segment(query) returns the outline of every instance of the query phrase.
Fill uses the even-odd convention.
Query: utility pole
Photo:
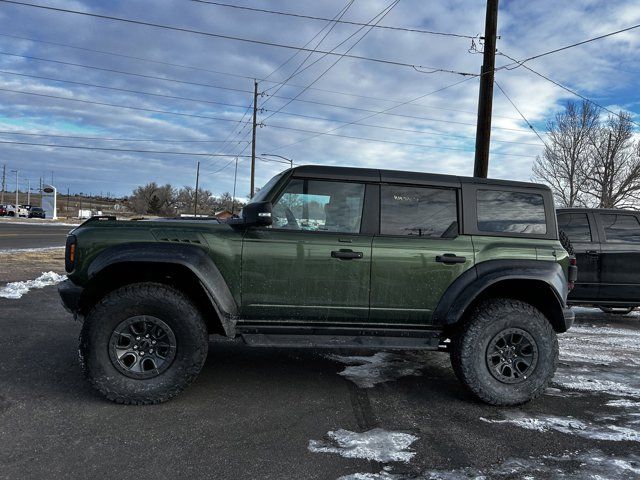
[[[194,211],[194,216],[198,217],[197,216],[197,206],[198,198],[199,178],[199,173],[200,163],[198,160],[197,165],[197,170],[196,179],[195,190]]]
[[[235,204],[236,187],[237,179],[237,178],[238,156],[237,158],[236,156],[235,161],[234,182],[232,200],[231,209],[231,213],[234,214]]]
[[[30,179],[27,179],[28,184],[27,193],[27,205],[29,205],[31,204],[30,199]]]
[[[250,195],[251,199],[254,195],[255,185],[255,163],[256,141],[257,115],[258,84],[258,82],[254,79],[254,89],[253,112],[253,119],[252,142],[251,167],[250,182]]]
[[[67,195],[66,210],[67,218],[69,218],[69,199],[70,195],[69,186],[67,189]]]
[[[19,189],[18,176],[19,172],[16,168],[16,170],[11,170],[11,173],[15,172],[16,176],[16,191],[15,212],[16,218],[18,215],[19,193]]]
[[[484,42],[483,64],[481,68],[476,141],[474,172],[475,177],[487,178],[488,171],[491,127],[494,77],[497,30],[498,6],[499,0],[487,0]]]
[[[6,185],[6,164],[3,165],[2,182],[2,189],[1,193],[0,204],[4,204],[4,197]]]
[[[55,172],[51,171],[51,186],[53,186],[53,184],[54,176],[53,178],[54,173]]]

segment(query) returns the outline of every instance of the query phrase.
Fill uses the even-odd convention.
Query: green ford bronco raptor
[[[557,333],[565,332],[573,323],[573,312],[566,307],[566,298],[578,271],[559,240],[552,195],[547,187],[534,184],[398,171],[302,165],[274,176],[243,210],[240,217],[224,223],[213,220],[116,221],[114,217],[95,217],[71,231],[66,242],[67,280],[58,287],[65,307],[83,321],[79,349],[83,370],[93,386],[112,401],[129,404],[152,404],[170,399],[195,379],[205,362],[211,333],[241,339],[249,346],[335,348],[418,349],[449,351],[455,374],[473,395],[493,405],[518,405],[542,394],[555,372],[558,356]]]

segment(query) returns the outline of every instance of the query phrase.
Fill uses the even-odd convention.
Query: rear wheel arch
[[[532,306],[541,312],[549,321],[556,332],[565,332],[562,303],[553,287],[543,280],[526,278],[510,278],[495,281],[478,293],[459,314],[456,320],[457,324],[463,323],[478,305],[487,300],[501,298],[505,298],[522,301]]]

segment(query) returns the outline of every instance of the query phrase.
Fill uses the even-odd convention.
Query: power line
[[[351,0],[330,20],[330,22],[317,32],[303,47],[308,47],[330,24],[331,26],[322,38],[319,40],[314,49],[315,51],[320,45],[333,30],[336,25],[335,21],[343,17],[355,1]],[[299,54],[301,51],[297,51],[268,74],[265,78],[265,80],[282,68]],[[302,66],[312,54],[310,51],[305,59],[298,67]],[[282,81],[277,83],[278,84],[282,85]],[[285,82],[291,78],[291,75]]]
[[[304,93],[308,88],[312,86],[322,78],[326,74],[356,46],[371,31],[372,27],[370,24],[375,21],[374,25],[382,21],[387,14],[398,4],[400,0],[395,0],[382,10],[367,23],[369,29],[359,38],[340,56],[330,65],[324,70],[309,84],[294,96],[294,98],[290,100],[283,105],[276,111],[270,114],[265,120],[269,119],[275,115]],[[363,26],[331,50],[332,52],[337,48],[346,42],[359,32],[367,27]]]
[[[167,139],[150,138],[144,139],[138,139],[113,137],[91,136],[68,135],[37,132],[14,131],[0,130],[0,134],[8,135],[31,136],[45,137],[62,138],[88,140],[112,141],[135,142],[145,142],[168,143],[222,143],[226,140],[189,140]]]
[[[201,99],[157,93],[121,88],[83,82],[68,80],[63,80],[51,77],[28,74],[10,71],[0,70],[0,74],[4,74],[38,79],[66,83],[77,85],[123,92],[144,95],[194,102],[200,103],[204,103],[235,108],[248,108],[244,105],[232,104]]]
[[[253,91],[236,88],[227,87],[211,84],[181,80],[173,78],[156,76],[114,69],[101,67],[45,58],[0,51],[0,55],[4,55],[9,56],[64,65],[103,71],[137,77],[193,86],[210,88],[243,93],[253,94]],[[297,102],[354,110],[364,110],[357,107],[352,107],[324,102],[300,99],[298,97]],[[393,100],[371,97],[363,97],[394,102],[399,106],[407,104],[406,102],[398,102]],[[420,104],[415,104],[416,106],[453,111],[460,111],[458,110],[434,107]],[[326,92],[353,96],[357,95],[340,92],[334,92],[328,91]],[[285,100],[289,100],[293,97],[277,96],[273,97]],[[56,79],[58,81],[67,82],[69,81]],[[463,112],[473,114],[475,112]]]
[[[353,123],[363,121],[396,108],[400,106],[408,104],[452,87],[456,86],[469,80],[474,77],[469,77],[462,80],[435,90],[400,104],[371,114],[353,121],[341,126],[339,126],[324,132],[320,132],[316,134],[285,145],[279,146],[271,150],[271,152],[298,144],[304,141],[312,139],[322,135],[328,134]]]
[[[168,95],[135,90],[126,89],[82,82],[73,81],[35,75],[0,70],[0,73],[25,77],[78,85],[145,95],[156,96],[200,103],[206,103],[237,108],[246,108],[244,114],[230,134],[229,139],[233,133],[243,121],[252,106],[252,102],[248,107],[242,105],[211,101],[202,99]],[[379,113],[383,115],[426,121],[474,126],[475,124],[465,122],[460,122],[449,120],[386,112]],[[294,101],[305,102],[326,106],[370,113],[376,113],[376,110],[319,102],[294,99]],[[328,121],[336,122],[349,123],[324,117],[301,114],[284,110],[279,112],[284,115]],[[506,127],[493,127],[499,129],[515,131],[529,131],[521,129],[514,129]],[[365,124],[356,121],[354,124],[359,125],[376,127],[377,126]],[[265,109],[264,112],[274,112],[271,110]],[[67,99],[67,97],[56,97],[60,99]],[[451,137],[455,135],[439,134]],[[291,97],[276,97],[279,98],[286,98],[291,99]],[[234,138],[240,135],[239,131]],[[77,101],[77,99],[71,99],[70,100]],[[16,94],[21,92],[14,91]],[[220,147],[223,149],[227,147]]]
[[[605,38],[609,37],[635,29],[640,28],[640,23],[635,25],[605,34],[590,38],[585,40],[561,47],[538,54],[524,59],[520,61],[512,59],[514,63],[507,65],[501,67],[495,70],[507,68],[515,64],[522,65],[526,62],[546,56],[552,54],[569,49],[592,42]]]
[[[1,36],[68,48],[141,61],[162,65],[205,72],[250,80],[256,79],[261,83],[265,82],[277,84],[282,83],[277,81],[268,80],[268,76],[263,78],[259,78],[251,75],[245,75],[193,66],[155,60],[147,58],[123,54],[109,51],[93,49],[70,44],[47,41],[3,33],[0,33]],[[333,94],[380,101],[401,103],[393,99],[333,90],[314,87],[309,87],[310,90]],[[452,111],[476,115],[477,112],[468,111],[443,107],[438,107],[421,104],[415,104],[418,106],[446,111]],[[197,84],[200,86],[207,86],[213,88],[225,89],[226,88],[207,84],[203,85]],[[287,86],[299,88],[304,88],[304,86],[291,83]],[[169,81],[174,80],[161,77],[150,77],[157,79]],[[286,97],[272,95],[274,98],[289,99],[292,97]],[[89,66],[77,64],[72,65],[87,68],[95,68]],[[514,119],[516,118],[497,115],[493,115],[496,117]],[[309,101],[296,99],[297,102],[313,103]],[[35,59],[42,61],[55,61],[39,58]],[[132,74],[128,72],[123,72],[116,71],[117,73]],[[252,93],[248,90],[243,93]],[[236,91],[238,89],[228,89]]]
[[[197,30],[160,24],[125,18],[79,11],[10,0],[0,0],[0,2],[64,13],[68,13],[85,16],[157,28],[218,38],[287,49],[303,51],[314,51],[314,50],[302,47],[260,40]],[[396,66],[408,67],[414,69],[432,70],[430,73],[440,72],[445,73],[452,73],[467,76],[478,76],[474,73],[462,72],[452,70],[429,67],[401,62],[392,60],[369,57],[348,54],[343,57],[359,60],[368,61]],[[341,54],[316,50],[319,53],[337,56]]]
[[[309,15],[263,9],[237,5],[228,4],[220,2],[201,0],[191,0],[197,3],[201,3],[250,11],[293,17],[323,21],[330,21],[330,19]],[[380,25],[376,25],[375,28],[382,29],[418,33],[470,39],[478,38],[477,36],[465,35],[453,33],[433,31],[415,28]],[[336,23],[361,26],[366,25],[362,23],[351,21],[341,20]]]
[[[460,151],[474,152],[474,149],[466,149],[454,147],[449,147],[434,145],[386,140],[373,138],[348,135],[326,132],[303,129],[278,125],[270,125],[271,128],[281,129],[299,132],[315,134],[304,139],[305,141],[323,135],[340,138],[349,139],[360,140],[364,141],[399,145],[438,149]],[[492,155],[499,155],[520,157],[535,158],[535,156],[517,154],[492,152]],[[269,150],[274,151],[282,147],[277,147]]]
[[[508,100],[524,121],[540,140],[546,148],[547,144],[541,136],[516,105],[501,86],[500,86],[498,82],[494,78],[494,83],[505,97]]]
[[[552,79],[524,64],[522,64],[517,60],[502,52],[497,53],[508,58],[514,62],[514,64],[518,64],[543,79],[584,100],[600,108],[617,117],[622,118],[620,114],[596,102],[574,90]],[[629,121],[635,125],[640,127],[640,123],[635,122],[629,118]]]
[[[238,120],[219,117],[215,117],[206,115],[194,114],[153,109],[148,108],[114,104],[102,102],[58,96],[53,95],[22,91],[4,88],[0,88],[0,91],[22,94],[69,101],[102,106],[106,106],[116,108],[130,109],[134,110],[171,115],[190,117],[228,122],[236,122]]]
[[[142,153],[163,154],[176,155],[199,156],[233,157],[239,157],[239,155],[213,154],[209,152],[187,152],[165,151],[134,149],[111,148],[107,147],[81,146],[77,145],[47,144],[27,142],[20,142],[0,140],[0,144],[5,144],[42,147],[61,148],[76,149],[91,150],[106,151],[123,152]],[[250,157],[246,155],[242,157]]]

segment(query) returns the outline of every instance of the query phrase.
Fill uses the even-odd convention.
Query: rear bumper
[[[568,330],[573,324],[575,319],[575,315],[574,311],[570,308],[569,307],[565,307],[564,309],[563,307],[563,315],[564,323],[562,331],[564,332]]]
[[[62,304],[67,311],[74,314],[74,317],[78,315],[81,296],[84,289],[81,287],[76,285],[70,280],[65,280],[59,284],[58,291],[61,298]]]

